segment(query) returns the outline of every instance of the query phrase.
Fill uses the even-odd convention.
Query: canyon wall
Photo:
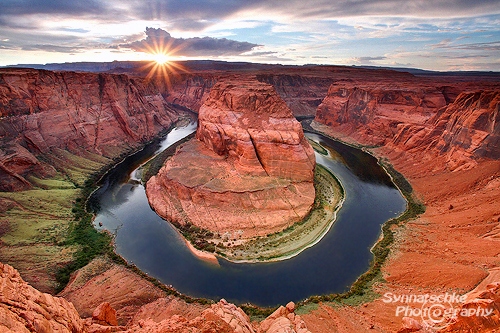
[[[395,87],[395,85],[368,85],[359,83],[357,84],[335,84],[330,87],[328,94],[318,108],[315,120],[318,124],[325,125],[337,135],[346,136],[363,144],[385,147],[392,150],[409,153],[430,150],[437,154],[447,156],[449,168],[472,167],[475,159],[483,158],[500,159],[499,149],[498,151],[500,130],[499,119],[500,90],[484,90],[456,92],[457,88],[424,85]]]
[[[292,111],[293,115],[297,117],[306,116],[314,116],[317,108],[327,94],[329,86],[335,79],[318,73],[307,75],[303,73],[288,73],[284,70],[283,73],[269,72],[264,72],[253,75],[243,74],[256,79],[261,82],[269,84],[273,86],[278,94],[287,104]],[[220,72],[206,72],[204,73],[191,73],[174,75],[172,76],[170,85],[165,85],[163,90],[166,100],[171,103],[181,105],[197,112],[209,94],[210,90],[217,81],[233,78],[235,74]]]
[[[228,234],[232,238],[249,238],[279,231],[301,220],[311,209],[315,195],[313,181],[315,162],[314,152],[304,136],[300,123],[293,117],[291,111],[271,86],[254,80],[241,78],[233,81],[223,81],[215,85],[199,111],[199,121],[196,138],[180,147],[174,156],[168,160],[157,176],[151,178],[147,184],[147,193],[149,202],[159,215],[181,225],[191,224],[221,234]]]
[[[53,172],[52,165],[59,163],[53,159],[47,164],[43,156],[51,155],[55,150],[60,149],[82,156],[89,152],[106,157],[114,157],[155,137],[161,132],[167,130],[178,117],[179,111],[167,103],[156,87],[139,79],[132,79],[125,75],[118,75],[66,72],[53,72],[42,70],[18,69],[1,69],[0,74],[0,144],[2,148],[0,155],[0,189],[9,191],[29,188],[30,183],[26,176],[31,175],[42,177]]]
[[[358,138],[363,142],[378,145],[384,145],[394,137],[398,130],[398,124],[406,124],[417,125],[426,123],[440,108],[446,105],[445,95],[435,87],[421,85],[406,87],[399,87],[394,83],[379,83],[345,82],[331,85],[326,97],[318,108],[315,120],[320,123],[337,128],[345,134]]]
[[[395,145],[401,144],[408,150],[418,147],[434,148],[441,153],[453,155],[454,151],[459,151],[468,158],[484,158],[499,159],[500,155],[498,148],[500,144],[500,127],[499,123],[500,91],[485,91],[463,92],[450,104],[442,108],[423,126],[401,126],[393,141]]]
[[[262,82],[267,83],[272,85],[290,108],[296,117],[313,116],[316,114],[316,110],[326,95],[330,86],[334,81],[333,77],[323,76],[317,74],[307,75],[296,73],[279,73],[275,74],[269,73],[255,75],[257,79]]]

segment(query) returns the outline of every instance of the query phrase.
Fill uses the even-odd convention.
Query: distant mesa
[[[159,173],[147,182],[146,191],[150,204],[159,215],[182,228],[193,226],[235,241],[278,232],[303,219],[310,212],[315,198],[314,179],[315,159],[313,150],[304,135],[301,125],[293,116],[291,111],[272,86],[252,79],[233,79],[215,84],[199,111],[199,123],[195,138],[180,146],[174,155],[166,161]]]

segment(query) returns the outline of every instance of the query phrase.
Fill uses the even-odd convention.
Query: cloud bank
[[[165,30],[158,28],[146,28],[146,38],[142,40],[118,45],[123,48],[129,48],[136,51],[151,53],[171,53],[174,55],[179,55],[196,57],[197,56],[216,56],[239,55],[249,51],[260,45],[247,42],[241,42],[224,38],[201,37],[185,38],[174,38]]]

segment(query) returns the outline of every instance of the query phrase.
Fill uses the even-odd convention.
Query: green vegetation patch
[[[72,182],[64,179],[63,175],[58,174],[52,179],[36,179],[32,184],[37,184],[40,188],[17,192],[0,192],[0,206],[5,207],[0,213],[0,219],[3,231],[0,235],[0,242],[3,246],[0,255],[0,261],[10,264],[23,273],[25,279],[39,289],[45,292],[55,292],[55,271],[64,263],[71,259],[75,248],[65,245],[69,227],[68,221],[73,218],[72,205],[79,192]]]
[[[309,138],[307,138],[307,139],[309,143],[315,151],[321,154],[322,155],[328,155],[328,151],[322,146],[313,140]]]
[[[9,224],[9,231],[0,238],[3,243],[11,246],[32,244],[41,242],[59,244],[64,238],[67,231],[67,222],[72,216],[71,208],[72,202],[77,195],[78,191],[69,182],[62,186],[68,189],[59,189],[45,190],[37,189],[18,192],[0,192],[0,200],[4,203],[9,204],[10,208],[2,213],[0,218],[5,219]]]
[[[30,183],[37,187],[45,190],[62,189],[74,189],[75,185],[71,182],[70,182],[66,179],[58,178],[42,179],[32,176],[27,179],[31,182]]]

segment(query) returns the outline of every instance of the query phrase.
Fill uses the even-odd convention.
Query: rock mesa
[[[146,190],[149,202],[158,214],[168,220],[181,225],[191,224],[233,239],[260,236],[279,231],[301,220],[311,209],[315,196],[313,181],[315,162],[314,152],[304,135],[300,124],[293,116],[286,104],[277,94],[272,86],[249,79],[234,81],[219,82],[213,88],[199,111],[199,122],[196,138],[181,146],[173,157],[167,161],[157,175],[148,181]]]

